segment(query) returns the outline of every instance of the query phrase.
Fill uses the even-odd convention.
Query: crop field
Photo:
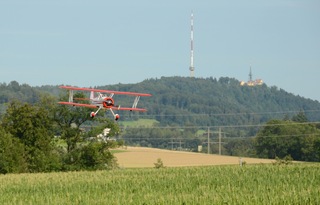
[[[0,175],[0,204],[202,204],[320,204],[320,164],[297,163],[299,164],[282,165],[264,164],[239,166],[235,165],[207,166],[199,167],[157,168],[141,168],[119,169],[111,171],[107,171],[56,173],[26,174],[16,174]]]
[[[161,159],[165,167],[171,167],[196,166],[224,165],[239,164],[240,160],[248,164],[272,163],[276,160],[265,159],[251,158],[242,158],[234,156],[228,156],[199,153],[178,151],[174,151],[161,149],[141,147],[125,147],[125,148],[113,150],[115,156],[117,157],[119,166],[123,168],[133,168],[154,167],[154,163],[157,162],[157,159]]]

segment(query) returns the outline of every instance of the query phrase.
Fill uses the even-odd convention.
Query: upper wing
[[[126,95],[141,96],[151,96],[151,94],[143,93],[127,92],[118,91],[104,90],[89,88],[83,88],[68,86],[60,86],[60,88],[71,90],[89,91],[91,91],[103,93],[110,93],[122,95]]]
[[[66,105],[79,106],[91,108],[96,108],[100,106],[88,104],[75,103],[71,102],[57,102],[60,104]]]

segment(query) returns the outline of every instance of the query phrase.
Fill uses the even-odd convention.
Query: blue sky
[[[159,78],[163,76],[189,76],[190,52],[190,20],[191,10],[194,14],[194,61],[196,77],[230,77],[247,81],[251,65],[254,78],[262,78],[268,86],[276,86],[294,94],[320,101],[320,0],[201,0],[197,1],[183,0],[164,0],[160,1],[140,0],[131,1],[77,0],[0,0],[0,82],[8,83],[13,80],[34,86],[65,84],[84,87],[117,84],[137,83],[149,78]]]

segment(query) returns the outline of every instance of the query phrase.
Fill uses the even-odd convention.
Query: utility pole
[[[222,132],[223,134],[221,127],[219,127],[219,130],[214,132],[212,132],[210,131],[210,127],[208,125],[207,132],[208,133],[204,133],[204,136],[207,135],[207,142],[203,142],[203,143],[208,144],[208,149],[207,153],[210,154],[210,144],[218,144],[218,154],[221,155],[222,153],[222,143],[223,145],[222,138]],[[211,142],[210,139],[210,134],[214,134],[217,133],[218,135],[218,141],[215,141]]]
[[[221,127],[219,127],[219,155],[221,155]]]
[[[170,143],[169,141],[170,145],[171,143],[171,148],[173,151],[173,144],[179,144],[180,148],[179,146],[179,150],[182,150],[182,144],[184,144],[184,142],[182,142],[181,138],[176,140],[180,140],[178,142],[174,142],[172,138]]]
[[[210,154],[210,127],[208,127],[208,143],[207,141],[208,145],[208,154]]]

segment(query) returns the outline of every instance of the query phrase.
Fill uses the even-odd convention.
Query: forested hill
[[[274,86],[270,87],[263,85],[252,87],[244,86],[240,86],[240,82],[236,79],[225,77],[219,79],[211,78],[168,77],[163,77],[159,79],[148,79],[136,84],[121,84],[101,86],[96,87],[102,89],[152,93],[153,97],[142,97],[139,103],[138,107],[146,107],[149,111],[138,115],[141,118],[156,119],[162,124],[179,125],[214,126],[245,125],[263,123],[270,119],[282,119],[286,117],[290,117],[300,112],[304,112],[309,121],[320,121],[320,102],[294,95]],[[0,104],[6,103],[15,98],[27,102],[33,103],[37,101],[41,93],[48,93],[58,97],[62,91],[56,86],[49,86],[33,87],[13,81],[8,84],[0,84]],[[128,112],[123,112],[124,119],[128,119],[138,114],[128,114]],[[130,102],[124,102],[124,104],[132,103],[133,99],[123,98],[116,96],[114,97],[124,101],[130,100]]]
[[[225,77],[219,79],[211,78],[168,77],[163,77],[159,79],[149,79],[137,84],[119,84],[111,86],[98,87],[104,89],[110,89],[128,91],[135,91],[151,93],[153,96],[149,98],[143,98],[139,103],[140,106],[148,108],[147,117],[153,118],[163,123],[182,125],[188,124],[195,125],[210,125],[214,126],[225,125],[238,125],[263,123],[270,119],[281,119],[295,115],[299,112],[304,112],[309,121],[320,121],[320,102],[294,95],[276,87],[269,87],[265,84],[260,86],[251,87],[245,86],[240,86],[240,82],[236,79]]]

